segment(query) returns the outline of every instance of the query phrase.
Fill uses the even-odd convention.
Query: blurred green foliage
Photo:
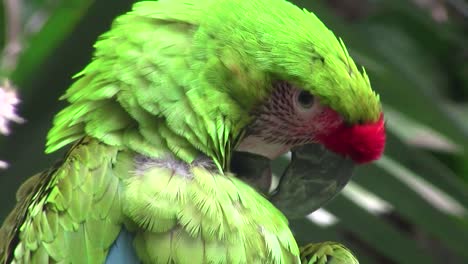
[[[327,226],[320,226],[306,218],[292,221],[292,226],[300,243],[329,240],[341,241],[353,250],[362,263],[468,263],[468,222],[467,218],[468,196],[468,33],[467,2],[452,0],[415,1],[401,0],[353,0],[315,1],[295,0],[296,4],[306,7],[315,13],[339,36],[343,38],[353,57],[366,68],[374,88],[378,91],[384,103],[389,134],[385,156],[381,161],[359,168],[354,178],[354,183],[384,200],[392,207],[389,211],[371,212],[347,195],[340,195],[324,208],[338,218],[338,222]],[[0,221],[14,205],[14,194],[20,183],[33,174],[51,166],[60,154],[43,155],[45,136],[54,114],[62,105],[57,99],[71,83],[71,77],[88,63],[92,54],[92,46],[98,35],[106,30],[115,16],[129,9],[133,0],[108,1],[78,0],[32,0],[20,2],[20,31],[16,33],[22,47],[15,64],[7,64],[4,60],[9,54],[4,53],[0,71],[1,77],[9,78],[17,86],[23,101],[19,113],[29,121],[25,124],[13,126],[13,135],[0,138],[0,157],[9,161],[11,166],[7,171],[0,171]],[[4,22],[0,28],[0,44],[5,47],[10,40],[8,36],[8,8],[1,6],[0,17]],[[433,3],[424,7],[415,3]]]

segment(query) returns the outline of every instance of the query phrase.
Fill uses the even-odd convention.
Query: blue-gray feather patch
[[[108,254],[105,264],[141,264],[136,254],[133,244],[134,236],[123,227],[117,239],[111,247]]]

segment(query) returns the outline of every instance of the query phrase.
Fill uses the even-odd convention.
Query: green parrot
[[[50,169],[32,177],[21,186],[17,194],[18,203],[0,230],[0,263],[327,263],[327,255],[337,263],[358,263],[343,246],[327,242],[299,248],[288,225],[288,220],[280,210],[297,217],[316,209],[344,186],[354,165],[373,161],[381,156],[385,143],[385,130],[381,104],[365,73],[358,70],[342,42],[312,13],[283,0],[162,0],[137,2],[131,11],[117,18],[108,32],[103,34],[96,43],[93,61],[75,76],[76,80],[62,98],[69,103],[55,118],[47,139],[46,153],[50,153],[72,143],[63,160]],[[294,156],[275,193],[266,192],[271,176],[267,165],[253,174],[251,168],[241,169],[253,157],[269,161],[291,150]],[[314,172],[320,179],[312,181]]]

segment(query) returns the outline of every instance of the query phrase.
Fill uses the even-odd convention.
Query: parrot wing
[[[34,193],[40,193],[41,188],[55,170],[51,169],[35,175],[25,181],[18,190],[16,196],[17,203],[14,209],[5,220],[0,230],[0,263],[4,263],[9,262],[14,249],[13,247],[16,245],[17,236],[17,232],[27,213],[27,210]]]
[[[108,250],[120,232],[122,220],[120,201],[118,171],[121,167],[115,165],[118,149],[84,139],[75,145],[59,166],[40,174],[34,176],[24,183],[17,193],[18,202],[16,207],[8,217],[0,230],[0,263],[54,263],[58,262],[69,263],[102,263],[107,255]]]

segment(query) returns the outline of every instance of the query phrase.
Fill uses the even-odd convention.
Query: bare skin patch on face
[[[320,103],[320,100],[304,90],[298,88],[287,82],[282,81],[274,84],[273,92],[266,102],[255,109],[252,113],[254,120],[248,127],[246,131],[246,137],[241,141],[236,150],[253,153],[273,159],[289,151],[292,147],[306,144],[316,142],[316,137],[324,131],[329,131],[338,126],[343,121],[337,116],[329,119],[330,109]]]

